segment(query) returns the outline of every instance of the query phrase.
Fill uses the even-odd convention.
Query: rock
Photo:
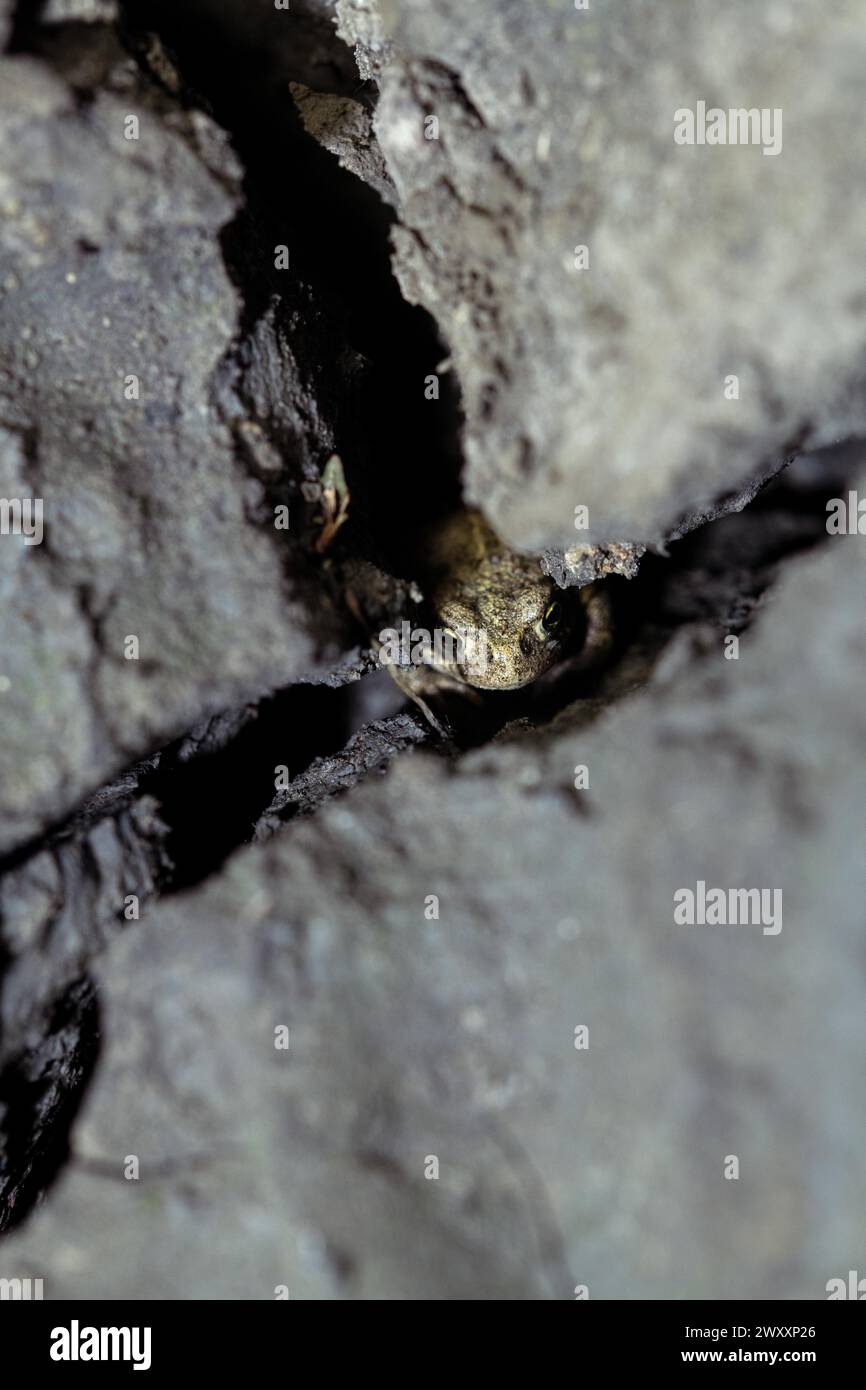
[[[864,153],[853,141],[864,24],[849,0],[818,22],[799,0],[653,13],[627,0],[614,11],[521,6],[298,0],[289,11],[210,0],[123,6],[125,51],[96,0],[70,0],[68,24],[20,6],[0,94],[0,496],[5,531],[24,532],[24,500],[44,502],[44,535],[0,534],[0,1279],[42,1277],[49,1298],[569,1299],[584,1285],[593,1298],[823,1298],[828,1280],[858,1266],[858,1214],[864,1211],[862,864],[862,537],[828,537],[826,502],[866,483],[858,440],[782,464],[803,443],[863,430],[863,301],[855,257]],[[617,645],[609,669],[590,678],[568,662],[535,688],[479,703],[446,743],[401,702],[360,641],[413,592],[413,544],[431,509],[454,500],[457,421],[446,387],[456,379],[465,398],[466,494],[565,586],[609,577]],[[701,97],[784,108],[783,152],[674,145],[673,110]],[[766,891],[773,915],[749,926],[681,925],[675,908],[700,886]],[[323,464],[350,517],[325,547]],[[439,407],[410,404],[429,360],[445,379]],[[400,302],[384,249],[391,218],[400,283],[435,319]],[[741,376],[739,401],[718,390],[731,370]],[[290,506],[290,531],[274,531],[277,505]],[[285,240],[293,273],[273,264]]]
[[[361,104],[349,98],[313,92],[299,83],[291,83],[290,88],[308,133],[339,159],[339,163],[377,191],[385,202],[393,203],[396,196],[379,147],[372,133],[372,119]]]
[[[663,545],[687,515],[709,518],[723,494],[747,500],[751,481],[774,471],[795,448],[826,444],[866,426],[862,368],[866,312],[859,293],[866,150],[849,136],[860,120],[860,73],[866,61],[866,16],[853,0],[817,22],[810,0],[788,0],[757,12],[749,0],[663,9],[648,26],[642,0],[582,12],[566,1],[533,8],[445,3],[429,6],[339,0],[340,31],[358,46],[360,74],[381,84],[374,128],[399,200],[394,266],[406,296],[432,312],[449,346],[466,409],[464,491],[506,539],[523,549],[568,548],[575,507],[589,508],[588,542]],[[783,112],[782,151],[767,158],[758,147],[683,146],[674,142],[675,112],[700,101]]]
[[[579,703],[550,730],[483,747],[453,766],[423,753],[397,760],[387,781],[368,783],[232,860],[219,878],[151,914],[147,931],[123,935],[100,969],[106,1050],[74,1134],[74,1155],[45,1208],[0,1252],[0,1273],[44,1276],[47,1297],[269,1298],[284,1284],[293,1298],[571,1299],[580,1284],[595,1298],[823,1298],[826,1279],[856,1266],[858,1230],[852,1215],[866,1206],[859,1060],[866,1042],[861,908],[866,882],[857,833],[865,786],[856,755],[866,735],[862,702],[848,697],[866,678],[860,607],[864,559],[858,538],[837,538],[813,555],[787,561],[782,582],[729,662],[721,638],[674,670],[660,663],[640,691],[589,724]],[[698,883],[782,890],[781,927],[676,925],[675,893]],[[139,1181],[119,1181],[131,1154],[140,1161]],[[589,789],[574,790],[575,765],[588,767]],[[732,1155],[739,1159],[739,1180],[724,1178]]]
[[[365,725],[338,754],[316,759],[304,772],[293,778],[287,787],[279,792],[256,825],[256,839],[263,841],[271,837],[287,821],[298,815],[310,815],[317,811],[325,799],[343,792],[354,786],[374,770],[384,770],[390,761],[407,748],[432,740],[431,731],[418,714],[401,713],[384,720],[375,720]]]
[[[21,535],[0,536],[0,708],[0,849],[8,849],[64,815],[106,778],[201,718],[299,678],[332,671],[346,656],[344,625],[310,566],[303,534],[313,522],[297,493],[298,483],[334,450],[327,405],[313,384],[337,373],[344,388],[356,367],[334,350],[310,372],[291,356],[305,333],[325,331],[308,289],[297,290],[307,323],[294,338],[278,314],[261,321],[245,358],[231,358],[241,304],[221,252],[220,235],[238,212],[240,174],[224,135],[200,111],[183,115],[110,47],[99,49],[105,80],[86,107],[50,68],[28,57],[5,58],[0,113],[4,137],[4,217],[0,223],[0,423],[0,492],[6,499],[40,499],[44,510],[44,542],[33,546]],[[258,406],[273,413],[293,452],[271,461],[268,487],[245,466]],[[276,503],[290,503],[290,532],[274,530]],[[280,366],[258,387],[256,374],[270,357]],[[139,139],[126,140],[129,117],[139,120]],[[138,659],[127,660],[132,636],[139,641]]]
[[[337,32],[354,50],[359,73],[364,81],[379,80],[385,67],[393,57],[393,47],[388,34],[394,25],[398,11],[395,5],[388,0],[383,5],[376,0],[337,0],[335,5]]]
[[[636,576],[645,547],[628,543],[613,542],[608,545],[576,545],[565,551],[555,548],[544,552],[541,564],[544,572],[552,577],[561,587],[582,586],[612,575],[620,575],[631,580]]]
[[[86,808],[73,826],[16,862],[6,862],[0,882],[0,957],[4,965],[0,981],[0,1232],[21,1219],[32,1207],[66,1156],[67,1132],[95,1059],[98,1021],[89,965],[112,937],[138,919],[157,890],[167,867],[164,826],[153,798],[139,794],[139,778],[130,774]]]

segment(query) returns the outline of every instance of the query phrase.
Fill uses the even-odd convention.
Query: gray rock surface
[[[364,785],[258,848],[241,851],[217,880],[150,915],[146,931],[125,935],[101,969],[106,1049],[74,1137],[74,1157],[44,1211],[0,1251],[0,1271],[44,1276],[47,1296],[271,1298],[280,1284],[295,1298],[565,1298],[584,1283],[591,1297],[823,1298],[826,1280],[857,1265],[865,1199],[861,1058],[865,1042],[861,905],[866,885],[858,835],[864,795],[862,702],[847,697],[866,677],[860,605],[865,564],[861,540],[839,537],[813,556],[789,562],[780,586],[742,642],[738,661],[725,661],[720,633],[702,659],[669,650],[645,689],[588,723],[579,704],[546,735],[512,737],[466,756],[456,768],[424,753],[399,759],[386,782]],[[783,930],[773,937],[756,926],[675,926],[674,892],[697,881],[783,890]],[[589,790],[573,790],[575,765],[589,767]],[[140,1181],[123,1180],[128,1155],[139,1156]],[[274,1048],[274,1029],[289,1027],[289,1050]],[[723,1177],[729,1155],[740,1158],[739,1180]],[[588,1049],[573,1045],[578,1026],[589,1028]],[[437,921],[424,912],[431,894],[440,900]]]
[[[316,671],[333,669],[341,655],[340,628],[319,588],[297,578],[302,507],[293,506],[291,532],[276,532],[262,481],[249,475],[248,456],[262,430],[255,411],[272,405],[256,377],[276,357],[281,365],[266,384],[283,392],[279,410],[296,446],[286,475],[279,455],[268,462],[283,502],[298,502],[291,480],[327,458],[334,444],[312,380],[295,368],[291,337],[263,320],[250,353],[249,404],[215,392],[214,376],[238,332],[240,302],[225,265],[219,238],[239,206],[239,169],[223,132],[198,111],[182,114],[146,83],[110,41],[101,60],[102,82],[86,110],[63,79],[29,57],[4,58],[0,112],[4,151],[4,216],[0,225],[0,496],[43,499],[45,542],[27,546],[22,536],[0,536],[0,851],[61,817],[108,776],[203,716]],[[138,141],[123,138],[129,113],[141,121]],[[141,659],[125,660],[125,639],[138,637]],[[132,374],[140,381],[140,399],[124,398]]]
[[[372,133],[372,118],[362,105],[350,98],[313,92],[299,83],[291,83],[290,89],[308,133],[338,158],[341,165],[375,189],[386,203],[394,203],[396,196],[380,148]]]
[[[760,489],[798,443],[863,432],[862,142],[857,142],[865,21],[851,0],[823,13],[802,3],[545,6],[393,0],[294,0],[290,11],[224,0],[130,6],[123,50],[99,0],[66,0],[43,13],[18,8],[17,53],[0,70],[0,497],[44,498],[45,544],[0,535],[0,1230],[0,1278],[42,1277],[49,1298],[571,1299],[584,1284],[592,1298],[824,1298],[826,1280],[863,1264],[863,956],[863,537],[826,538],[824,500],[866,483],[861,444],[796,458],[781,480]],[[393,525],[426,520],[411,491],[455,452],[442,411],[421,440],[399,369],[439,350],[423,314],[399,317],[384,250],[388,216],[363,181],[393,201],[396,275],[439,324],[465,399],[466,493],[564,585],[611,579],[618,647],[604,676],[483,702],[445,744],[394,696],[344,609],[389,612],[413,576],[389,572],[370,513],[397,489]],[[784,107],[784,153],[674,146],[673,109],[697,98]],[[782,891],[783,930],[675,924],[674,893],[697,884]],[[351,485],[350,522],[324,551],[320,467],[339,450]],[[286,227],[294,273],[274,276],[273,245]],[[726,372],[741,374],[740,401],[721,397]],[[590,531],[570,528],[574,505],[590,506]],[[590,246],[590,269],[573,272],[573,245]],[[291,507],[290,532],[272,526],[277,503]],[[140,375],[141,400],[123,399],[128,373]],[[140,637],[141,660],[123,659],[127,635]],[[123,139],[129,113],[141,118],[140,140]]]
[[[823,444],[866,427],[862,365],[866,343],[866,311],[859,286],[866,193],[866,148],[850,134],[859,127],[866,16],[857,0],[819,12],[809,0],[781,0],[771,6],[694,0],[654,7],[641,0],[579,11],[567,0],[527,8],[516,0],[494,5],[338,0],[341,34],[358,45],[359,69],[382,85],[374,127],[399,199],[395,268],[406,296],[430,309],[450,347],[467,414],[465,491],[506,539],[529,550],[567,545],[575,506],[589,507],[589,541],[661,543],[685,513],[712,514],[714,501],[780,464],[793,443]],[[703,99],[710,106],[782,109],[782,153],[766,158],[759,147],[688,147],[674,143],[674,113]],[[726,377],[739,377],[739,400],[725,399]],[[589,268],[575,269],[577,246],[589,248]],[[429,115],[439,121],[438,139],[424,138]]]

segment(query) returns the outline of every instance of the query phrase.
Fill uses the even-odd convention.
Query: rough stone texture
[[[184,115],[167,106],[108,44],[102,66],[104,83],[85,110],[65,81],[31,58],[3,59],[0,117],[4,149],[0,230],[0,496],[44,499],[45,544],[27,547],[20,535],[0,537],[0,675],[0,849],[9,848],[63,815],[117,768],[211,712],[338,662],[337,626],[319,592],[311,608],[298,588],[295,534],[276,533],[262,483],[251,478],[233,443],[260,430],[255,411],[234,400],[231,428],[213,400],[213,375],[238,329],[239,298],[224,264],[218,236],[237,211],[239,173],[224,134],[197,111]],[[292,374],[291,335],[262,322],[251,355],[249,391],[255,396],[255,368],[279,355],[283,427],[297,445],[292,467],[330,452],[334,442],[303,373]],[[131,110],[141,120],[141,139],[124,140],[124,119]],[[124,640],[131,633],[140,639],[140,661],[124,660]],[[140,401],[124,399],[125,377],[140,376]],[[280,481],[280,457],[269,465]],[[292,496],[283,477],[281,502]]]
[[[85,975],[74,980],[40,1017],[38,1031],[33,1027],[34,1040],[30,1046],[20,1045],[3,1060],[0,1072],[0,1235],[14,1223],[26,1218],[42,1192],[68,1157],[68,1133],[83,1091],[92,1074],[98,1035],[98,1013],[92,981]]]
[[[327,1298],[570,1299],[579,1282],[595,1297],[823,1298],[827,1279],[859,1266],[866,1199],[862,1086],[864,715],[863,538],[825,540],[824,505],[862,466],[862,447],[800,459],[759,497],[793,440],[861,429],[863,300],[854,228],[864,209],[858,103],[864,20],[849,2],[821,15],[797,3],[595,7],[478,4],[340,1],[340,33],[358,41],[358,69],[336,29],[333,0],[293,0],[292,8],[193,0],[174,29],[172,5],[124,5],[134,69],[90,0],[73,0],[76,23],[19,7],[18,57],[2,61],[0,194],[0,495],[45,497],[46,545],[0,536],[0,1226],[21,1222],[0,1246],[0,1277],[44,1277],[47,1297],[100,1298]],[[331,223],[344,228],[365,295],[349,292],[350,315],[372,318],[386,298],[383,209],[314,148],[293,113],[290,81],[309,127],[362,179],[389,174],[399,199],[396,264],[404,288],[437,316],[466,396],[467,490],[563,584],[631,574],[648,547],[636,582],[612,581],[619,646],[611,671],[567,704],[564,683],[487,703],[447,746],[381,687],[336,612],[336,590],[390,607],[400,586],[364,533],[364,483],[397,440],[399,521],[405,477],[425,483],[390,373],[433,338],[382,351],[394,308],[364,337],[379,384],[357,411],[365,370],[329,303],[327,258],[312,245]],[[672,110],[699,97],[785,106],[785,153],[675,148]],[[675,926],[673,893],[696,884],[783,889],[784,930]],[[325,558],[309,559],[321,525],[318,471],[346,437],[351,520]],[[271,243],[289,205],[312,276],[273,280]],[[740,369],[742,400],[720,406],[718,379]],[[250,166],[242,171],[225,130],[202,112],[211,96]],[[591,270],[574,276],[568,260],[576,241],[591,245]],[[272,506],[288,500],[294,529],[274,536]],[[569,517],[589,503],[594,533],[575,537]],[[142,401],[122,401],[127,371],[142,373]],[[121,659],[127,632],[143,637],[142,662]],[[286,763],[292,783],[271,802],[274,765]],[[196,68],[199,29],[222,53]],[[447,472],[445,432],[431,425],[435,463]],[[141,115],[142,141],[123,141],[122,118]],[[439,115],[440,141],[423,141],[423,114]],[[126,894],[140,896],[142,921],[122,918]],[[739,661],[722,659],[728,634],[740,635]],[[723,1179],[726,1155],[739,1155],[739,1182]]]
[[[399,201],[395,267],[405,294],[432,311],[451,349],[467,412],[465,489],[505,538],[527,549],[569,544],[569,520],[578,504],[590,507],[591,540],[659,544],[687,512],[711,516],[718,494],[739,493],[751,478],[779,465],[793,442],[821,444],[866,427],[862,365],[866,343],[866,304],[859,287],[866,194],[866,147],[850,135],[859,126],[866,47],[866,15],[857,0],[845,0],[829,14],[807,0],[779,0],[771,6],[698,0],[661,6],[641,0],[577,11],[570,0],[533,6],[530,23],[521,0],[489,5],[339,1],[341,33],[359,45],[359,70],[382,85],[374,125]],[[682,147],[673,142],[675,110],[703,99],[710,105],[783,109],[783,150],[776,158],[753,147]],[[574,247],[589,247],[590,269],[574,270]],[[740,377],[740,400],[725,400],[725,377]],[[424,119],[439,119],[439,139],[425,139]],[[371,35],[380,60],[370,65]]]
[[[203,722],[170,749],[129,769],[115,782],[101,788],[63,825],[37,844],[5,859],[0,881],[0,1232],[16,1222],[35,1202],[49,1180],[51,1154],[60,1151],[95,1052],[96,1011],[89,967],[115,936],[139,920],[160,890],[186,869],[184,843],[172,837],[188,817],[198,816],[203,834],[207,807],[201,803],[213,795],[205,770],[255,720],[256,706],[247,706]],[[189,792],[179,811],[177,784],[185,772]],[[315,778],[307,777],[310,798],[315,794]]]
[[[298,815],[309,815],[318,810],[325,799],[345,791],[354,786],[373,770],[383,770],[400,752],[431,738],[431,731],[419,715],[406,712],[385,720],[374,720],[363,727],[338,754],[316,760],[284,789],[277,792],[274,800],[256,824],[256,840],[269,839],[287,821]]]
[[[641,558],[645,552],[645,547],[628,543],[613,542],[608,545],[578,545],[564,551],[556,548],[546,551],[542,557],[541,566],[544,572],[552,577],[561,587],[582,586],[611,575],[620,575],[631,580],[637,575]]]
[[[46,1182],[46,1158],[64,1137],[64,1117],[73,1114],[94,1048],[93,990],[87,974],[89,964],[115,934],[135,920],[155,893],[167,867],[164,826],[153,798],[138,793],[140,774],[130,773],[101,795],[61,834],[16,863],[6,865],[0,881],[0,1071],[0,1232],[22,1215],[19,1207],[29,1208]]]
[[[299,83],[291,83],[290,88],[308,133],[338,158],[340,164],[375,189],[387,203],[395,202],[395,192],[387,171],[379,146],[372,134],[372,118],[361,104],[349,98],[312,92]]]
[[[592,1297],[823,1298],[826,1280],[857,1265],[866,1198],[861,1060],[866,1039],[861,907],[866,881],[858,833],[866,787],[858,752],[866,736],[862,702],[848,697],[866,678],[860,598],[866,569],[862,538],[841,538],[795,562],[742,644],[739,661],[724,661],[720,637],[702,659],[669,653],[644,690],[588,725],[579,705],[547,733],[488,745],[454,767],[423,753],[399,760],[387,781],[362,786],[262,847],[244,851],[206,888],[159,910],[114,947],[102,971],[106,1051],[74,1137],[75,1156],[43,1212],[0,1252],[0,1273],[44,1276],[47,1296],[267,1298],[283,1283],[294,1298],[565,1298],[586,1283]],[[672,895],[695,882],[783,889],[783,928],[675,926]],[[126,1155],[140,1156],[141,1181],[122,1181]],[[589,766],[590,790],[573,791],[575,764]],[[740,1157],[739,1182],[722,1177],[728,1154]],[[274,1050],[274,1028],[290,1027],[290,1050]],[[589,1026],[589,1050],[574,1049],[574,1028]],[[439,920],[425,919],[427,895],[439,895]],[[441,1163],[438,1182],[423,1176],[431,1154]]]
[[[378,80],[393,55],[393,48],[388,35],[393,26],[398,12],[391,0],[380,3],[376,0],[335,0],[337,33],[354,48],[359,73],[364,80]]]

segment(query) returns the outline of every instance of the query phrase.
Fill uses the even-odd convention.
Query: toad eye
[[[541,620],[541,627],[544,633],[550,636],[555,635],[562,626],[564,611],[562,603],[555,599],[548,606]]]

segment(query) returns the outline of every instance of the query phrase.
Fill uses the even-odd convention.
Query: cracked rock
[[[28,1212],[51,1178],[49,1155],[63,1150],[70,1116],[74,1114],[95,1053],[95,997],[87,968],[111,938],[132,921],[138,921],[144,907],[154,897],[167,865],[164,827],[153,798],[137,795],[137,779],[130,775],[93,802],[66,832],[19,861],[5,864],[0,885],[0,1232]]]
[[[307,132],[339,159],[340,164],[375,189],[386,203],[394,203],[396,195],[380,149],[372,133],[372,119],[361,104],[348,98],[312,92],[299,83],[291,83],[290,89],[298,107]]]
[[[405,0],[259,0],[60,0],[0,3],[0,38],[14,49],[0,63],[0,1278],[42,1278],[47,1299],[558,1299],[823,1298],[829,1278],[858,1267],[866,1194],[863,1099],[864,675],[862,536],[829,535],[827,499],[863,493],[863,149],[859,129],[866,22],[853,0],[820,14],[803,0],[608,6]],[[379,668],[371,636],[401,613],[423,614],[415,569],[429,524],[458,504],[461,490],[562,586],[603,582],[612,617],[611,651],[593,671],[574,650],[530,688],[465,696],[455,690],[435,729]],[[674,110],[703,99],[782,112],[780,152],[674,143]],[[675,904],[700,884],[771,896],[774,917],[750,925],[680,924]]]
[[[0,647],[0,849],[8,849],[64,815],[107,777],[200,718],[311,673],[332,670],[345,649],[340,626],[319,583],[303,583],[297,530],[276,533],[273,506],[237,454],[234,431],[256,428],[255,416],[240,403],[218,409],[213,379],[238,330],[240,301],[221,254],[220,235],[237,213],[239,171],[223,135],[200,111],[184,115],[168,105],[110,44],[102,66],[108,76],[86,107],[49,67],[29,57],[4,58],[0,118],[4,140],[0,234],[0,492],[8,499],[39,499],[45,512],[42,545],[8,534],[0,545]],[[301,373],[291,378],[291,357],[282,353],[282,427],[314,459],[331,452],[327,421]],[[279,502],[291,502],[291,474],[284,474]],[[137,139],[125,139],[130,115],[139,122]],[[138,642],[138,659],[128,659],[131,637]]]
[[[279,1284],[297,1298],[569,1299],[580,1282],[597,1298],[820,1298],[833,1271],[856,1267],[859,1224],[851,1215],[866,1210],[859,1075],[864,1036],[861,910],[866,884],[857,833],[865,785],[854,750],[866,737],[861,703],[847,697],[866,677],[860,608],[864,559],[856,539],[840,538],[813,556],[789,561],[776,592],[742,642],[739,662],[724,660],[721,639],[674,678],[661,666],[643,690],[588,724],[578,705],[548,733],[484,747],[453,768],[423,753],[399,760],[386,781],[359,786],[266,844],[239,853],[217,879],[152,915],[146,934],[125,934],[99,971],[106,1004],[104,1060],[75,1131],[74,1154],[45,1210],[1,1250],[0,1269],[43,1275],[49,1296],[270,1298]],[[674,893],[695,881],[785,886],[781,931],[675,925]],[[724,1182],[723,1162],[732,1151],[741,1157],[740,1182]],[[127,1154],[140,1157],[140,1182],[121,1180]],[[574,790],[575,764],[589,768],[589,789]],[[589,1047],[575,1048],[576,1030],[586,1027]]]
[[[822,445],[866,427],[862,371],[866,334],[866,307],[859,291],[866,149],[849,134],[859,126],[866,18],[856,0],[819,15],[810,0],[789,0],[756,9],[751,0],[656,7],[639,0],[578,12],[569,0],[533,7],[531,23],[522,4],[474,5],[339,1],[340,31],[358,45],[359,71],[381,85],[374,127],[399,203],[394,265],[405,295],[432,312],[450,348],[465,407],[466,491],[504,538],[523,549],[568,548],[575,507],[589,508],[588,542],[661,545],[686,514],[710,517],[721,494],[749,497],[749,481],[778,468],[793,447]],[[783,111],[782,149],[768,158],[758,146],[685,146],[674,143],[675,112],[698,103]]]

